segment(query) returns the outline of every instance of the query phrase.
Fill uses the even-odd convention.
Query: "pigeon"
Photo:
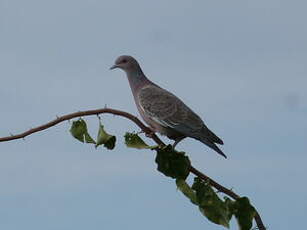
[[[216,144],[223,145],[223,141],[206,126],[200,117],[181,100],[176,96],[170,92],[162,88],[148,79],[143,72],[137,60],[130,56],[124,55],[117,58],[114,65],[109,69],[114,69],[118,68],[124,70],[126,73],[130,86],[137,108],[142,118],[149,126],[153,132],[157,132],[175,141],[173,145],[173,149],[182,140],[187,137],[193,138],[200,141],[226,158],[226,155],[219,148]]]

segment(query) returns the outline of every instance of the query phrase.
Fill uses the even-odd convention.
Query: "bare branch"
[[[57,116],[57,118],[47,123],[24,132],[16,135],[12,135],[5,137],[0,138],[0,142],[4,142],[19,139],[25,138],[25,137],[37,132],[39,132],[54,126],[64,121],[68,120],[75,118],[94,115],[97,115],[105,113],[117,115],[124,117],[132,121],[143,130],[146,134],[150,134],[152,133],[151,129],[146,126],[136,117],[126,112],[118,110],[106,108],[101,109],[84,111],[81,111],[61,116]],[[165,144],[155,135],[153,135],[153,140],[157,143],[161,145]]]
[[[159,145],[165,146],[165,144],[157,135],[153,133],[151,129],[145,125],[135,116],[129,113],[119,110],[112,109],[108,108],[101,109],[91,110],[77,112],[61,116],[56,116],[57,118],[47,123],[37,127],[29,129],[29,130],[19,134],[0,138],[0,142],[5,142],[18,139],[23,139],[27,136],[31,135],[31,134],[39,132],[54,126],[64,121],[69,121],[70,119],[87,116],[97,115],[105,113],[117,115],[128,119],[135,123],[141,130],[151,138]],[[204,180],[209,181],[210,185],[216,188],[220,192],[222,192],[227,195],[234,199],[240,198],[240,196],[229,189],[221,185],[192,166],[190,168],[190,172],[200,178]],[[257,211],[255,218],[257,225],[259,230],[264,230],[266,229],[258,212]]]

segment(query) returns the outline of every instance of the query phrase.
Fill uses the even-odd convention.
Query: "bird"
[[[216,144],[223,145],[223,141],[206,126],[201,118],[180,99],[172,93],[164,89],[153,82],[146,77],[136,59],[131,56],[123,55],[117,58],[114,65],[110,69],[112,70],[117,68],[122,70],[126,73],[134,99],[137,108],[142,118],[149,126],[153,133],[157,132],[168,137],[169,139],[174,140],[173,149],[175,149],[176,145],[185,138],[188,137],[193,138],[203,143],[224,157],[227,158],[221,149]]]

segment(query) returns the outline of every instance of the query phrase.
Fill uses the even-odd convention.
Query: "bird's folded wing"
[[[201,119],[177,97],[171,93],[161,88],[152,85],[145,87],[139,91],[138,96],[140,106],[146,115],[156,122],[165,127],[171,128],[188,136],[193,136],[193,133],[198,133],[202,129],[204,125]]]

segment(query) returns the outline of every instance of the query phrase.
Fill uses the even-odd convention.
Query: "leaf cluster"
[[[87,143],[94,144],[96,148],[101,145],[111,150],[114,149],[116,141],[116,137],[107,133],[104,129],[104,126],[99,121],[99,128],[96,141],[92,138],[88,132],[87,126],[86,122],[82,119],[81,118],[73,122],[70,131],[73,137],[74,137],[78,140],[83,143]]]
[[[156,156],[155,161],[157,164],[157,170],[166,176],[175,179],[177,187],[193,204],[197,206],[202,214],[210,221],[216,224],[229,228],[229,222],[234,215],[238,223],[240,230],[250,230],[252,227],[252,221],[256,214],[256,210],[250,203],[248,197],[242,197],[233,201],[225,196],[222,200],[210,185],[210,181],[205,181],[198,177],[194,178],[194,182],[191,187],[185,180],[189,175],[191,166],[191,162],[184,152],[176,152],[171,145],[163,146],[151,146],[146,143],[135,133],[126,133],[124,136],[126,146],[130,148],[156,150]],[[96,148],[101,145],[110,150],[114,149],[116,142],[116,137],[107,133],[99,119],[99,128],[96,141],[88,134],[87,123],[81,118],[73,122],[70,131],[73,137],[80,141],[80,142],[94,144]]]
[[[176,180],[176,184],[178,188],[185,196],[189,198],[192,203],[198,206],[200,211],[205,217],[212,222],[223,226],[229,228],[229,222],[234,215],[236,219],[241,230],[250,230],[252,227],[252,222],[256,212],[255,208],[251,205],[247,197],[242,197],[237,199],[233,201],[226,197],[222,200],[210,185],[208,181],[204,181],[200,178],[196,177],[192,186],[191,187],[187,184],[185,180],[179,179]]]

